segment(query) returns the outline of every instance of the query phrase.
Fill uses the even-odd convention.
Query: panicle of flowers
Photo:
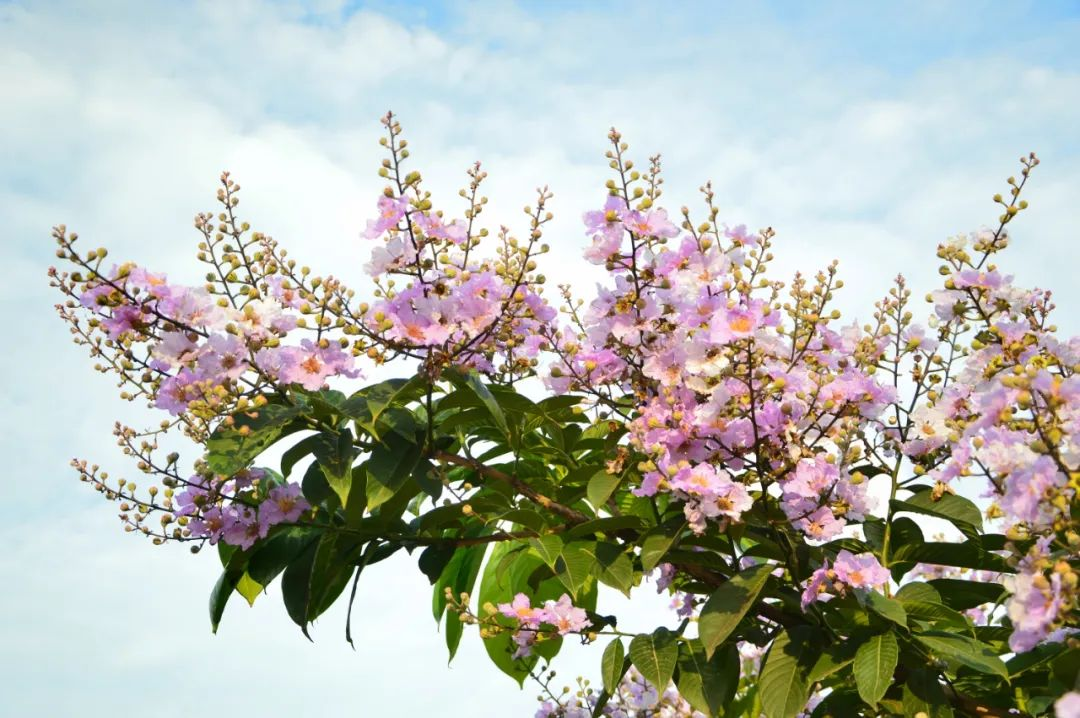
[[[832,539],[848,522],[859,521],[871,507],[863,481],[846,468],[863,454],[855,437],[895,399],[895,390],[870,376],[880,350],[857,328],[836,331],[829,325],[840,316],[826,306],[841,284],[834,263],[810,281],[798,274],[790,289],[791,302],[780,301],[781,283],[765,278],[773,235],[771,228],[758,233],[720,224],[711,184],[702,187],[708,212],[706,221],[694,225],[687,207],[678,227],[658,205],[660,162],[655,158],[642,176],[626,156],[627,145],[613,129],[608,159],[618,178],[608,182],[609,195],[601,209],[585,213],[584,222],[593,239],[585,258],[605,265],[613,279],[586,308],[567,302],[568,327],[552,331],[551,345],[559,360],[550,367],[546,382],[553,391],[580,391],[628,422],[631,445],[644,456],[639,496],[667,494],[682,501],[691,529],[701,534],[710,521],[723,525],[737,520],[753,506],[752,491],[778,490],[790,520],[812,540]],[[630,405],[617,399],[629,394]]]
[[[376,281],[375,303],[361,308],[365,328],[400,353],[424,358],[428,371],[436,375],[439,367],[453,365],[474,368],[494,377],[512,378],[531,374],[544,341],[540,329],[557,315],[542,297],[544,276],[536,273],[536,258],[550,249],[541,242],[544,226],[553,216],[545,207],[553,195],[545,188],[539,189],[536,205],[524,209],[529,218],[528,236],[522,241],[503,226],[495,235],[495,256],[482,256],[478,247],[490,232],[475,225],[488,199],[478,193],[486,175],[478,163],[468,171],[469,185],[459,193],[466,201],[465,219],[451,220],[433,208],[430,192],[423,190],[419,171],[404,172],[402,165],[409,153],[398,121],[389,113],[382,121],[388,132],[381,142],[389,151],[379,174],[390,181],[378,201],[379,219],[369,221],[365,237],[378,242],[365,269]]]

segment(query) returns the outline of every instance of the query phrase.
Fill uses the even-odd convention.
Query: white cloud
[[[306,262],[358,281],[366,249],[357,235],[378,194],[378,117],[390,106],[399,112],[435,197],[453,208],[466,166],[481,158],[490,172],[488,223],[521,227],[520,208],[544,182],[556,192],[548,277],[584,283],[579,214],[603,197],[605,130],[619,124],[638,158],[664,151],[669,205],[692,204],[701,181],[713,177],[726,220],[778,229],[777,268],[781,274],[842,259],[844,310],[862,315],[898,270],[910,274],[918,295],[934,283],[933,247],[940,238],[994,220],[990,199],[1021,153],[1036,148],[1044,157],[1004,266],[1026,283],[1058,288],[1062,326],[1077,331],[1076,228],[1080,223],[1080,148],[1071,129],[1080,123],[1080,75],[1071,51],[1080,35],[1075,21],[1034,23],[993,4],[925,15],[933,5],[879,20],[823,9],[794,19],[759,4],[655,13],[650,4],[563,12],[484,2],[449,6],[438,24],[423,28],[416,15],[252,0],[240,3],[0,3],[0,157],[0,232],[10,273],[0,292],[20,313],[7,324],[10,350],[0,356],[5,385],[4,453],[15,471],[0,533],[2,569],[16,587],[0,605],[10,646],[0,664],[12,687],[4,697],[23,712],[103,715],[132,700],[153,700],[161,715],[189,714],[203,704],[269,714],[355,711],[473,716],[528,715],[532,690],[521,693],[489,669],[475,636],[467,635],[454,669],[445,670],[441,638],[431,629],[423,578],[404,562],[385,567],[363,593],[356,624],[364,639],[355,655],[338,639],[339,610],[320,624],[313,648],[292,628],[272,595],[250,611],[232,607],[220,636],[210,636],[203,609],[215,570],[213,558],[172,555],[117,534],[106,508],[74,483],[62,458],[77,453],[123,468],[108,432],[115,414],[133,421],[143,413],[113,400],[110,383],[93,375],[47,308],[55,300],[44,287],[51,224],[64,220],[90,243],[197,282],[191,215],[211,207],[217,174],[228,167],[245,187],[244,215]],[[559,674],[594,673],[599,651],[581,651]],[[1008,21],[1018,28],[1012,44],[986,46],[989,29]],[[269,679],[240,689],[232,682],[252,667]],[[864,35],[893,29],[877,48]],[[644,618],[655,607],[644,597],[634,612]]]

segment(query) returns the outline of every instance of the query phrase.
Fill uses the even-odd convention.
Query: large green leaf
[[[616,637],[605,649],[602,655],[601,668],[602,685],[607,693],[613,695],[625,672],[625,667],[624,663],[625,653],[623,645],[620,639]]]
[[[555,563],[554,569],[557,577],[567,589],[572,597],[576,599],[579,591],[592,577],[592,571],[596,562],[594,555],[595,543],[577,542],[564,546]]]
[[[982,514],[976,505],[968,499],[957,495],[946,493],[935,500],[931,491],[922,490],[903,500],[893,499],[891,506],[894,511],[906,511],[940,518],[950,521],[962,532],[968,536],[976,535],[982,531]]]
[[[1006,592],[1004,586],[998,583],[987,582],[987,583],[961,579],[951,579],[946,578],[932,580],[927,583],[937,591],[945,605],[955,610],[962,611],[977,607],[984,604],[997,602]]]
[[[374,447],[366,464],[368,478],[367,483],[367,509],[373,511],[391,498],[407,481],[421,457],[420,447],[396,433],[389,433]]]
[[[316,460],[330,487],[338,497],[343,506],[347,504],[352,482],[352,463],[355,454],[350,430],[346,428],[336,434],[327,432],[318,435],[313,445],[313,450]]]
[[[762,564],[746,569],[733,577],[718,588],[710,597],[701,611],[699,622],[699,635],[709,657],[730,635],[755,602],[773,569],[770,564]]]
[[[808,673],[819,653],[818,647],[814,646],[812,629],[808,627],[797,627],[781,632],[774,641],[766,657],[759,679],[758,686],[762,708],[767,718],[794,718],[805,707],[809,693]]]
[[[535,607],[547,600],[557,600],[566,590],[560,581],[550,574],[550,570],[539,557],[532,553],[518,550],[520,545],[515,546],[512,542],[503,542],[495,546],[484,568],[477,597],[478,605],[509,603],[517,593],[527,593]],[[504,631],[494,636],[484,639],[484,646],[491,660],[498,668],[521,684],[537,661],[537,655],[552,657],[559,647],[562,641],[550,640],[539,643],[533,648],[536,655],[523,659],[512,659],[515,648],[510,631]],[[580,591],[575,605],[586,610],[594,610],[596,603],[596,590],[594,581],[592,586]],[[534,589],[528,581],[539,569],[549,577],[541,579]]]
[[[701,641],[690,641],[679,646],[677,687],[680,693],[696,710],[711,716],[723,715],[723,707],[731,703],[739,683],[741,661],[735,644],[728,644],[708,658]]]
[[[590,478],[587,487],[587,497],[590,503],[597,512],[604,508],[608,499],[618,486],[621,480],[619,476],[608,473],[606,469],[600,469]]]
[[[510,436],[509,426],[504,412],[494,394],[482,381],[477,373],[473,371],[448,370],[445,374],[454,384],[462,388],[466,388],[474,394],[493,421],[496,427],[506,436]]]
[[[270,403],[258,409],[234,414],[232,425],[223,425],[216,429],[206,443],[207,454],[206,459],[208,467],[216,474],[231,476],[244,469],[260,454],[284,434],[300,429],[302,425],[293,425],[293,421],[304,413],[308,406],[302,402],[295,404]]]
[[[641,561],[643,570],[647,572],[653,570],[661,561],[679,534],[669,527],[658,527],[651,531],[645,537],[641,544]]]
[[[923,713],[928,718],[949,718],[953,717],[953,712],[938,678],[937,672],[926,668],[919,668],[911,671],[903,687],[902,696],[903,711],[905,716],[915,716]]]
[[[876,614],[903,627],[907,627],[907,616],[902,603],[895,599],[887,597],[876,591],[870,590],[866,595],[866,602],[868,607]]]
[[[1009,676],[1008,669],[996,653],[987,645],[969,637],[952,633],[934,631],[915,635],[916,639],[938,656],[952,662],[958,663],[979,672],[1001,676],[1007,680]]]
[[[899,651],[895,636],[890,632],[872,636],[859,647],[854,658],[853,670],[859,694],[865,702],[872,706],[876,706],[893,682],[893,675],[898,661]]]
[[[677,664],[679,650],[676,635],[668,629],[660,628],[650,634],[639,634],[630,641],[629,654],[633,664],[643,676],[661,691],[665,689],[673,675]]]
[[[619,590],[625,595],[629,597],[634,578],[633,564],[622,546],[608,542],[597,542],[592,550],[596,561],[596,574],[600,581]]]

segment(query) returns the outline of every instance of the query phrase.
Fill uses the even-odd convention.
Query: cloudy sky
[[[490,173],[491,222],[521,227],[520,208],[544,182],[555,192],[548,276],[588,289],[593,278],[581,265],[580,213],[603,200],[605,131],[618,125],[640,159],[663,152],[669,205],[693,204],[701,181],[713,178],[726,221],[777,229],[777,272],[817,268],[838,257],[847,288],[839,299],[848,317],[862,317],[898,270],[922,293],[936,281],[933,247],[941,238],[995,221],[991,197],[1030,149],[1043,158],[1004,265],[1021,283],[1057,289],[1063,329],[1080,330],[1076,260],[1080,258],[1080,6],[1075,2],[864,3],[404,2],[12,2],[0,0],[0,237],[8,280],[0,283],[9,349],[0,354],[4,407],[0,445],[7,467],[0,525],[0,666],[5,714],[105,716],[124,709],[161,716],[241,712],[253,715],[421,715],[499,717],[531,714],[536,701],[487,665],[478,638],[469,635],[451,669],[430,616],[427,583],[406,561],[381,565],[368,578],[356,608],[357,652],[343,643],[340,609],[320,620],[311,645],[288,622],[274,588],[251,609],[233,603],[218,636],[211,636],[204,604],[217,571],[215,558],[154,547],[119,532],[112,509],[76,481],[65,463],[74,454],[124,469],[109,435],[113,418],[137,424],[144,414],[116,399],[109,379],[94,374],[52,313],[45,272],[52,258],[49,227],[64,221],[91,245],[197,282],[192,215],[211,207],[217,175],[228,167],[244,186],[243,215],[316,267],[357,279],[368,250],[358,237],[379,190],[379,116],[391,107],[399,114],[429,186],[452,214],[465,167],[480,158]],[[598,650],[568,654],[561,676],[596,672]],[[664,620],[660,602],[643,594],[632,614]]]

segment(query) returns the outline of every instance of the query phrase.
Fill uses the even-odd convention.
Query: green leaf
[[[619,590],[628,597],[630,596],[630,588],[633,584],[634,573],[632,562],[622,547],[616,544],[607,542],[598,542],[593,550],[596,563],[597,575],[600,581]]]
[[[596,560],[593,554],[585,548],[590,545],[582,542],[564,546],[555,564],[554,569],[556,576],[568,590],[575,600],[579,591],[591,577],[591,572]]]
[[[614,693],[625,672],[624,660],[625,654],[623,644],[619,638],[615,638],[604,650],[601,663],[601,673],[604,690],[610,694]]]
[[[903,687],[902,694],[902,700],[903,712],[905,716],[913,716],[923,713],[929,718],[951,718],[953,713],[940,683],[936,672],[929,669],[921,668],[912,671]]]
[[[318,433],[305,438],[284,452],[280,464],[280,470],[283,477],[288,477],[297,463],[302,460],[307,456],[313,454],[316,443],[320,440]]]
[[[529,579],[539,567],[544,573],[549,571],[540,558],[530,552],[518,551],[520,545],[514,546],[512,542],[503,542],[495,546],[482,574],[477,600],[479,605],[507,603],[512,601],[517,592],[529,593],[533,606],[540,605],[547,600],[556,600],[566,591],[560,581],[553,577],[541,580],[535,589],[529,585]],[[521,684],[537,661],[537,656],[516,660],[511,657],[515,650],[510,631],[505,631],[484,640],[485,649],[494,664],[502,671]],[[586,610],[594,610],[596,603],[595,583],[593,588],[581,591],[576,605]],[[534,651],[537,655],[551,655],[559,649],[560,641],[548,640],[537,644]]]
[[[969,637],[945,632],[927,632],[922,634],[916,634],[915,638],[935,654],[952,662],[958,663],[979,672],[1001,676],[1007,680],[1009,676],[1007,666],[989,646]]]
[[[611,516],[590,520],[577,525],[564,533],[568,538],[583,537],[603,533],[612,533],[623,530],[630,529],[639,530],[643,528],[644,522],[640,517],[633,515],[624,515],[620,516]]]
[[[932,516],[950,521],[962,532],[970,536],[982,532],[982,514],[976,505],[968,499],[953,494],[945,493],[938,500],[934,500],[930,490],[922,490],[903,500],[893,500],[891,504],[894,511],[907,511]]]
[[[763,709],[767,718],[794,718],[805,707],[809,693],[808,671],[816,659],[818,652],[812,641],[812,631],[807,627],[797,627],[781,632],[774,641],[766,657],[758,682],[758,687]]]
[[[620,476],[610,474],[604,469],[599,469],[589,480],[586,494],[589,502],[597,512],[605,506],[608,499],[621,482]]]
[[[907,627],[907,616],[902,603],[894,599],[886,597],[876,591],[871,590],[867,592],[866,597],[867,606],[876,614],[903,627]]]
[[[774,567],[768,564],[761,564],[749,568],[737,574],[718,588],[709,598],[702,610],[699,621],[699,635],[707,656],[711,657],[716,648],[726,640],[753,605],[765,584]]]
[[[234,590],[240,578],[240,574],[226,570],[222,572],[211,593],[209,603],[212,631],[216,635],[226,605]]]
[[[721,715],[723,708],[732,701],[739,683],[741,662],[736,646],[732,644],[728,644],[708,658],[700,641],[692,641],[687,643],[680,644],[679,648],[677,688],[682,696],[697,710],[708,715]]]
[[[940,603],[942,599],[940,593],[928,583],[918,582],[913,582],[901,586],[895,594],[895,597],[902,602],[909,601],[922,601],[934,603]]]
[[[940,603],[914,600],[904,600],[902,604],[909,618],[935,624],[939,628],[943,630],[953,629],[970,634],[972,633],[972,628],[970,623],[964,615]]]
[[[459,386],[466,387],[476,395],[495,423],[496,427],[506,436],[510,437],[510,430],[503,410],[489,388],[482,382],[478,374],[474,371],[448,371],[444,373],[452,382]]]
[[[678,654],[678,647],[675,634],[666,628],[659,628],[651,634],[639,634],[630,641],[629,652],[632,663],[644,677],[660,690],[667,686],[673,675],[677,664]]]
[[[427,380],[418,375],[408,379],[393,379],[363,388],[352,395],[342,404],[342,411],[375,438],[379,438],[380,433],[378,424],[388,408],[399,406],[404,406],[424,395],[428,388]]]
[[[446,608],[446,589],[450,588],[454,595],[459,597],[461,593],[471,593],[478,577],[488,546],[483,544],[475,546],[458,548],[433,587],[433,613],[437,623],[441,620]],[[444,631],[449,655],[448,662],[454,658],[463,634],[463,625],[456,615],[450,615],[445,622]]]
[[[352,463],[354,456],[351,431],[347,428],[336,434],[328,433],[319,434],[313,450],[316,460],[326,479],[328,484],[338,497],[343,506],[347,504],[349,494],[352,482]]]
[[[264,588],[261,584],[252,579],[246,571],[237,583],[236,590],[247,601],[249,606],[253,606],[255,601]]]
[[[307,409],[306,404],[282,404],[270,403],[254,411],[237,413],[232,416],[233,422],[231,426],[221,425],[206,442],[208,467],[216,474],[230,476],[244,469],[260,454],[285,433],[296,430],[301,427],[289,427],[290,423]]]
[[[408,479],[421,457],[419,448],[416,444],[395,433],[389,433],[374,447],[366,464],[368,478],[366,490],[368,511],[373,511],[394,496]]]
[[[312,543],[301,554],[297,559],[288,565],[283,574],[281,583],[282,597],[288,615],[301,629],[305,636],[310,639],[307,630],[307,612],[310,594],[310,580],[317,550],[318,543]]]
[[[641,557],[642,567],[645,572],[653,570],[661,561],[675,540],[678,534],[670,529],[662,527],[658,527],[645,536],[641,544]]]
[[[1001,584],[990,582],[986,583],[960,579],[935,579],[928,582],[939,594],[943,603],[954,610],[962,611],[977,607],[987,603],[995,603],[1005,594],[1006,590]]]
[[[306,527],[287,527],[271,535],[253,552],[247,565],[247,572],[254,581],[264,586],[268,585],[308,546],[319,537],[319,531]]]
[[[891,633],[884,633],[871,637],[858,648],[854,659],[853,670],[859,694],[865,702],[872,706],[876,706],[893,682],[893,675],[898,661],[899,651],[895,636]]]
[[[808,673],[808,680],[811,684],[819,681],[839,671],[853,662],[858,646],[857,641],[853,638],[845,641],[829,643],[822,648],[821,653],[811,667]]]
[[[555,534],[547,535],[529,540],[530,545],[540,557],[550,568],[554,569],[557,560],[562,551],[564,543],[561,537]]]

